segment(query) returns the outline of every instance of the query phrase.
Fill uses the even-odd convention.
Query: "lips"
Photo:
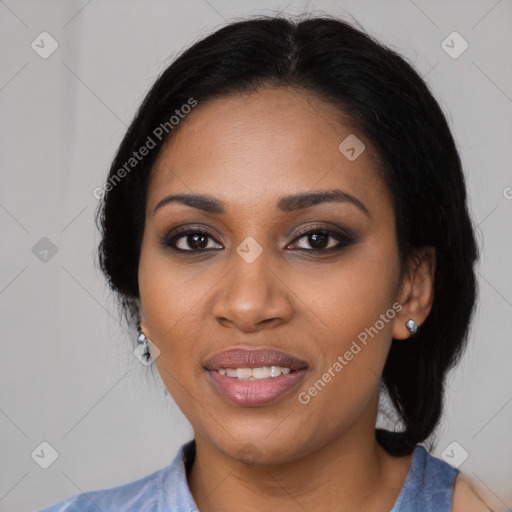
[[[305,361],[286,353],[267,348],[250,350],[244,349],[231,349],[218,354],[206,361],[203,367],[207,370],[208,380],[217,393],[229,401],[239,406],[250,407],[269,405],[278,401],[297,387],[307,373],[308,365]]]
[[[239,349],[230,349],[219,354],[206,361],[204,366],[207,370],[216,371],[222,368],[248,368],[269,367],[273,366],[290,368],[290,370],[298,370],[307,368],[307,363],[303,360],[297,358],[289,354],[271,349],[259,349],[255,350]]]

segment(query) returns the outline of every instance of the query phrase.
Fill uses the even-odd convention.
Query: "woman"
[[[156,365],[166,387],[193,427],[195,439],[182,447],[172,464],[135,482],[75,496],[46,510],[265,511],[269,510],[464,511],[490,510],[457,469],[429,454],[421,444],[432,434],[442,415],[445,377],[463,353],[476,295],[474,266],[477,253],[460,160],[446,120],[424,82],[402,58],[347,23],[326,17],[293,21],[279,17],[258,17],[226,26],[191,47],[169,66],[150,90],[118,150],[107,181],[97,221],[103,237],[99,249],[100,266],[138,335],[140,360]],[[385,389],[404,424],[400,433],[376,428],[379,395]]]

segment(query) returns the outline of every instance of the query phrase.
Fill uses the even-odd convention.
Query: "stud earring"
[[[412,334],[416,333],[418,329],[418,327],[416,323],[413,319],[409,319],[406,323],[406,326],[410,332]]]
[[[138,324],[137,329],[138,333],[137,340],[139,346],[143,344],[143,351],[142,356],[146,358],[148,361],[151,357],[148,340],[142,331],[140,324],[139,326]]]

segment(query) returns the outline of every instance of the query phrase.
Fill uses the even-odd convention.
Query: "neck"
[[[264,465],[250,465],[234,460],[223,453],[202,437],[196,435],[196,457],[188,478],[190,490],[201,512],[272,510],[362,510],[371,511],[390,510],[395,502],[405,479],[412,456],[397,458],[392,457],[385,452],[375,439],[376,407],[375,412],[361,419],[365,426],[358,422],[340,436],[316,450],[290,462]]]

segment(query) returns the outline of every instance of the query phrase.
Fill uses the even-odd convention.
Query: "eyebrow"
[[[307,208],[325,202],[335,202],[352,204],[369,216],[371,215],[365,205],[358,199],[352,195],[344,191],[337,189],[330,190],[300,193],[279,198],[277,205],[280,210],[287,213],[293,211]],[[169,195],[160,200],[155,207],[153,214],[159,209],[168,204],[176,202],[213,214],[225,214],[226,210],[224,206],[224,203],[210,196],[194,194],[177,194],[175,195]]]

